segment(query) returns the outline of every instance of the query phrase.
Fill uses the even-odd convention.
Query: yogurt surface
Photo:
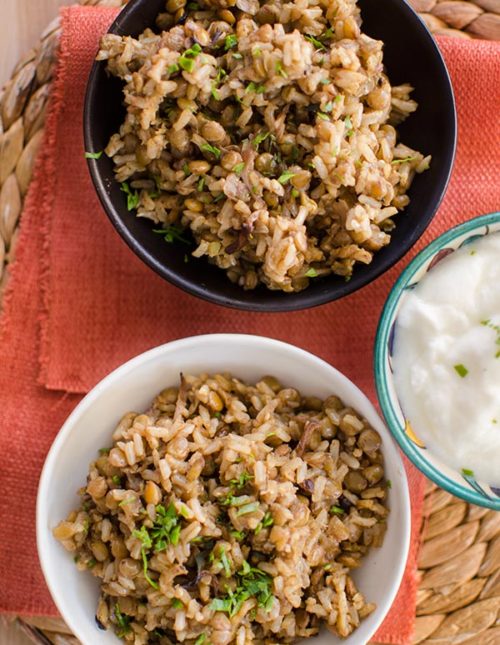
[[[500,233],[494,233],[471,243],[445,257],[425,275],[415,288],[404,293],[397,320],[393,357],[394,381],[402,408],[416,435],[425,442],[429,449],[451,467],[492,485],[500,485]]]

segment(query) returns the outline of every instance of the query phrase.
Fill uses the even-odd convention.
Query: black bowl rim
[[[293,300],[287,300],[287,296],[293,294],[283,294],[283,298],[279,303],[271,302],[254,302],[244,297],[245,291],[241,288],[242,298],[236,298],[212,291],[180,275],[166,264],[158,261],[147,252],[131,233],[118,214],[113,202],[106,190],[104,182],[95,159],[86,159],[96,192],[107,215],[114,227],[131,250],[148,266],[160,276],[175,286],[194,296],[215,304],[239,310],[270,313],[298,311],[320,306],[347,296],[364,287],[374,281],[400,261],[420,238],[432,221],[446,193],[455,161],[457,145],[457,118],[456,103],[450,76],[442,54],[434,38],[424,22],[413,8],[404,0],[399,0],[402,9],[406,16],[430,47],[443,76],[443,82],[446,86],[453,120],[450,125],[453,140],[452,149],[448,154],[448,169],[439,194],[429,208],[426,216],[419,219],[404,243],[389,257],[377,265],[359,281],[351,281],[343,284],[342,293],[335,294],[335,290],[326,285],[324,289],[313,295],[308,294],[308,289],[295,294]],[[106,61],[94,61],[88,80],[84,104],[83,122],[85,149],[90,150],[92,138],[92,116],[97,74]],[[122,23],[144,0],[130,0],[113,22],[107,32],[122,35]],[[304,301],[296,302],[302,293]],[[221,279],[227,279],[221,269]],[[277,292],[270,291],[274,296]]]

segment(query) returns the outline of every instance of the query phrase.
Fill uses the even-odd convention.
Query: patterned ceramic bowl
[[[435,456],[416,435],[402,409],[396,392],[392,367],[392,352],[394,341],[394,336],[398,313],[407,291],[413,287],[442,259],[455,250],[474,241],[479,237],[500,231],[500,213],[497,212],[475,218],[449,230],[436,239],[420,252],[405,269],[393,287],[385,305],[379,323],[375,344],[374,360],[375,378],[378,397],[382,411],[388,426],[403,451],[418,469],[439,486],[452,494],[469,502],[496,510],[500,510],[500,488],[494,488],[487,483],[477,480],[466,472],[460,472],[448,466]]]

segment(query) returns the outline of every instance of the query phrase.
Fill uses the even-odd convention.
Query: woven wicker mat
[[[429,482],[426,497],[423,527],[423,543],[419,562],[421,579],[417,605],[416,633],[413,642],[437,645],[500,645],[500,513],[470,505],[439,489]],[[40,41],[18,65],[12,77],[0,94],[0,304],[8,278],[8,265],[14,261],[19,219],[23,202],[30,183],[34,160],[42,138],[45,112],[50,89],[59,37],[59,25],[56,19],[46,30]],[[409,0],[433,32],[461,37],[500,40],[500,0]],[[78,645],[78,641],[61,620],[32,618],[25,620],[17,619],[21,627],[37,643],[48,645]],[[81,4],[115,6],[123,5],[127,0],[80,0]]]

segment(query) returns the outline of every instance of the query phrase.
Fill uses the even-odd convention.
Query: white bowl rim
[[[371,401],[350,379],[324,360],[306,350],[282,341],[251,334],[215,333],[192,336],[168,342],[139,354],[118,367],[101,380],[93,389],[88,392],[72,411],[57,434],[48,453],[40,476],[36,504],[36,538],[39,561],[47,585],[55,604],[71,631],[78,637],[80,632],[79,626],[65,610],[59,588],[55,583],[52,571],[45,561],[43,537],[47,530],[44,521],[47,515],[47,501],[46,489],[65,442],[77,420],[87,411],[106,388],[118,379],[138,366],[168,351],[173,351],[208,342],[220,342],[237,344],[242,341],[261,346],[280,348],[294,354],[297,360],[303,359],[329,370],[333,376],[351,388],[374,413],[387,433],[383,444],[393,452],[401,471],[402,521],[400,526],[402,543],[401,556],[396,566],[394,583],[382,601],[378,602],[377,609],[379,617],[372,627],[372,632],[366,640],[370,640],[387,616],[401,585],[409,554],[411,534],[411,508],[408,481],[403,461],[390,432]]]

